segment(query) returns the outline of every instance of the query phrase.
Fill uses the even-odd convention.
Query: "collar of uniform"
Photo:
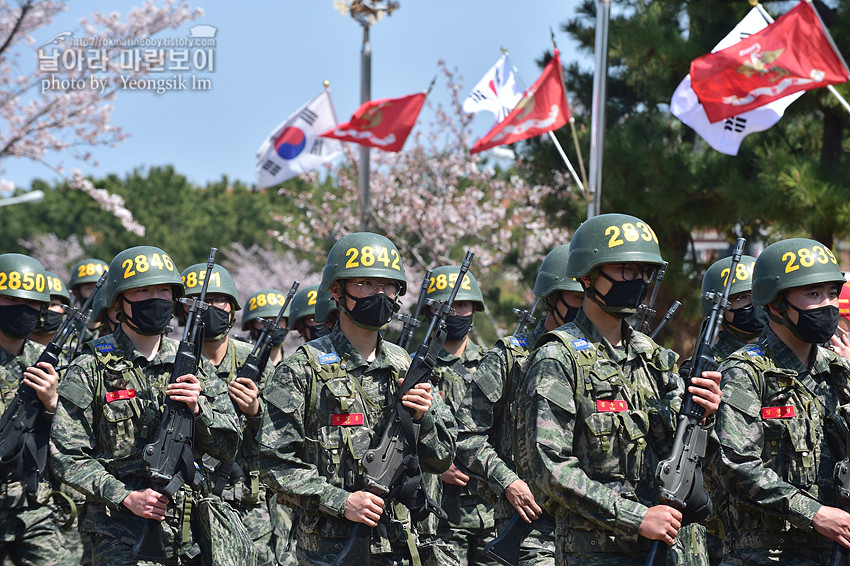
[[[142,367],[146,367],[149,365],[159,365],[168,362],[173,362],[176,356],[177,348],[177,342],[162,335],[159,348],[151,360],[148,360],[136,347],[119,325],[113,334],[115,342],[121,352],[125,358]]]
[[[801,362],[794,352],[788,348],[785,344],[768,325],[763,332],[759,340],[759,343],[776,363],[780,367],[793,370],[802,376],[810,372],[809,367]]]
[[[353,346],[341,330],[339,323],[337,322],[328,337],[332,344],[333,349],[341,359],[348,355],[348,360],[346,363],[346,369],[354,369],[363,366],[369,365],[366,361]],[[380,358],[381,352],[382,339],[379,332],[376,356],[376,362]]]
[[[8,366],[12,363],[17,362],[21,363],[23,369],[31,366],[35,364],[44,348],[45,347],[26,338],[23,346],[21,355],[14,355],[0,347],[0,366]]]
[[[742,341],[726,329],[722,329],[718,334],[717,342],[713,345],[713,350],[715,357],[722,360],[729,356],[732,353],[747,345]]]
[[[572,322],[581,330],[587,340],[595,344],[597,348],[605,351],[608,358],[617,363],[627,359],[628,343],[626,331],[628,325],[624,323],[623,342],[625,348],[614,348],[610,343],[585,314],[581,308]]]

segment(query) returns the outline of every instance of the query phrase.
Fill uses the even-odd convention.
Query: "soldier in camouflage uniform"
[[[320,323],[324,323],[329,329],[333,328],[339,318],[339,311],[335,300],[328,290],[319,290],[314,318],[315,322]]]
[[[49,291],[44,268],[36,259],[20,254],[1,254],[0,259],[0,358],[0,410],[6,411],[22,383],[34,390],[44,407],[35,425],[45,431],[49,428],[56,408],[58,375],[54,367],[44,362],[33,368],[44,347],[26,338],[34,329],[50,301]],[[51,500],[52,478],[47,470],[30,489],[24,481],[12,479],[15,461],[0,469],[0,557],[6,556],[13,564],[43,566],[71,563],[71,557],[58,551],[64,545],[57,521],[59,510]]]
[[[276,289],[263,289],[249,296],[242,314],[241,330],[248,331],[252,342],[256,342],[263,329],[263,323],[260,319],[275,320],[286,298],[286,293]],[[272,347],[269,362],[276,366],[283,360],[283,343],[287,334],[288,317],[291,311],[291,301],[280,321],[280,329],[275,331],[272,336]]]
[[[225,384],[215,377],[214,369],[202,358],[197,375],[180,375],[174,383],[168,383],[179,343],[163,335],[172,317],[173,301],[184,293],[179,274],[169,256],[157,247],[141,246],[120,252],[112,261],[107,285],[109,292],[105,302],[116,310],[120,325],[115,332],[85,344],[84,352],[71,364],[59,388],[59,402],[51,431],[53,467],[59,477],[85,494],[87,499],[80,529],[91,538],[93,564],[138,564],[131,551],[149,519],[157,521],[152,528],[161,529],[165,555],[162,564],[200,564],[203,553],[213,552],[209,539],[204,542],[196,511],[200,509],[201,494],[185,484],[171,500],[153,488],[141,450],[156,439],[166,395],[176,402],[183,402],[194,416],[194,453],[199,457],[205,453],[220,459],[234,458],[241,436]]]
[[[527,462],[532,488],[556,508],[556,564],[615,565],[643,564],[652,539],[673,545],[682,522],[682,514],[674,508],[656,503],[655,472],[658,461],[669,454],[684,386],[676,371],[676,354],[655,344],[649,337],[631,328],[625,319],[636,312],[663,261],[654,231],[640,219],[622,214],[606,214],[589,219],[576,230],[571,242],[565,276],[577,278],[585,290],[584,304],[572,322],[542,336],[530,361],[519,409],[517,459]],[[708,372],[693,380],[689,391],[710,417],[720,404],[719,372]],[[684,563],[705,563],[706,556],[688,556]],[[675,553],[667,559],[680,558]]]
[[[765,325],[766,316],[761,309],[755,308],[752,303],[752,273],[756,258],[743,254],[732,278],[729,296],[730,305],[724,314],[717,340],[712,347],[712,354],[718,364],[731,354],[746,344],[756,341]],[[710,494],[713,504],[714,512],[705,522],[706,536],[710,562],[713,566],[719,564],[723,556],[723,547],[722,543],[726,529],[723,519],[723,513],[726,507],[727,490],[723,482],[717,475],[717,466],[712,457],[712,464],[706,468],[704,479],[705,489]],[[732,261],[731,256],[715,262],[707,269],[702,281],[702,314],[707,320],[710,315],[713,303],[706,299],[706,293],[722,294],[728,277]]]
[[[65,318],[65,312],[63,305],[70,306],[71,302],[70,294],[62,281],[55,273],[45,270],[45,276],[47,280],[50,296],[50,303],[48,309],[44,312],[35,329],[30,335],[30,339],[44,346],[52,340]],[[67,365],[67,352],[63,351],[60,357],[60,365]]]
[[[93,258],[86,258],[75,263],[71,270],[70,280],[68,286],[78,306],[81,307],[93,290],[100,277],[110,267],[107,263],[99,259]],[[100,323],[92,318],[79,339],[80,346],[90,340],[105,334],[100,331]],[[71,348],[77,350],[79,348]]]
[[[366,491],[360,473],[360,457],[380,438],[395,404],[396,391],[411,361],[406,351],[382,339],[380,333],[398,309],[398,297],[406,292],[406,279],[396,246],[385,237],[371,233],[353,233],[339,239],[330,250],[320,288],[331,291],[342,315],[330,335],[305,344],[279,366],[263,393],[265,404],[260,438],[261,470],[267,483],[296,508],[296,551],[300,565],[329,565],[336,559],[357,522],[371,528],[371,565],[408,565],[418,561],[417,541],[411,532],[408,510],[400,504]],[[418,458],[423,471],[438,474],[448,469],[454,455],[455,424],[452,415],[426,382],[409,390],[401,399],[419,425]]]
[[[477,371],[456,415],[458,424],[457,461],[474,473],[486,477],[491,488],[498,496],[495,506],[495,521],[499,532],[515,512],[519,514],[524,521],[535,521],[534,527],[523,541],[519,558],[520,566],[554,566],[554,516],[544,512],[520,474],[522,462],[515,462],[514,451],[516,424],[517,395],[530,352],[540,335],[573,320],[583,301],[583,287],[574,279],[565,275],[569,245],[561,245],[552,250],[543,261],[534,284],[534,294],[544,300],[547,312],[546,317],[531,331],[501,339],[482,359]]]
[[[829,564],[833,540],[850,547],[850,514],[838,508],[833,477],[835,464],[846,456],[850,402],[850,367],[847,360],[821,345],[835,334],[839,318],[838,295],[844,279],[830,248],[812,239],[793,238],[770,245],[759,255],[753,271],[752,301],[766,310],[770,320],[757,342],[730,355],[721,366],[724,403],[717,415],[721,470],[729,495],[729,527],[723,564],[748,566],[761,564],[814,565]]]
[[[242,308],[238,291],[231,275],[223,266],[214,265],[205,297],[208,308],[201,316],[204,323],[202,354],[214,366],[217,378],[227,385],[242,429],[242,442],[234,460],[220,461],[208,455],[203,458],[204,468],[214,487],[212,491],[236,510],[243,525],[247,530],[257,551],[259,566],[273,565],[277,563],[266,490],[259,478],[257,435],[261,418],[260,389],[272,373],[272,367],[267,365],[257,384],[248,378],[236,378],[252,348],[250,344],[230,339],[229,332],[236,321],[236,312]],[[200,296],[206,274],[206,262],[188,267],[181,275],[186,296]]]
[[[293,298],[290,307],[290,315],[288,321],[288,327],[291,332],[294,328],[306,343],[329,334],[331,329],[323,323],[315,321],[315,315],[318,303],[319,285],[315,284],[299,289]],[[327,294],[325,300],[333,300]]]
[[[432,514],[417,525],[424,554],[434,554],[428,559],[437,564],[496,564],[482,554],[482,549],[495,535],[492,503],[482,497],[482,489],[487,487],[476,478],[471,478],[453,463],[441,476],[429,474],[425,476],[426,489],[448,514],[448,521],[440,521]],[[453,303],[454,314],[445,318],[446,338],[442,349],[438,355],[431,379],[435,389],[454,415],[469,386],[482,356],[482,348],[470,340],[468,335],[472,328],[474,312],[484,310],[483,296],[473,274],[468,272],[461,283]],[[443,302],[447,301],[457,281],[460,266],[441,266],[432,271],[425,298]],[[423,306],[427,325],[433,314],[432,307]]]

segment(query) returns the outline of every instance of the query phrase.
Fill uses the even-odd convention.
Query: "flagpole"
[[[584,186],[579,183],[580,188],[581,187],[586,199],[590,198],[585,188],[588,184],[587,174],[586,173],[581,150],[575,126],[575,118],[571,115],[568,122],[570,127],[579,165],[579,169]],[[554,48],[557,49],[553,28],[550,27],[550,35]],[[561,74],[562,84],[566,98],[567,88],[562,72]],[[557,145],[557,142],[553,135],[553,140]],[[572,166],[568,163],[568,168],[569,166],[572,172]],[[560,150],[563,156],[563,149],[562,151],[559,146],[559,152]]]
[[[587,210],[587,217],[591,218],[601,213],[601,201],[602,189],[601,178],[604,143],[607,65],[608,31],[611,0],[598,0],[595,36],[595,53],[596,67],[594,77],[592,101],[592,121],[591,125],[589,195]]]
[[[828,90],[838,101],[849,114],[850,112],[850,105],[831,84],[826,86]],[[764,19],[770,24],[774,23],[774,20],[770,14],[766,11],[758,0],[749,0],[750,5],[756,7]],[[830,35],[827,33],[827,37],[833,48],[838,56],[845,65],[843,58],[834,43]],[[821,24],[825,30],[826,28],[821,19]],[[820,20],[820,16],[815,9],[815,12]]]
[[[585,187],[579,178],[574,168],[565,153],[559,142],[554,134],[554,132],[550,130],[548,133],[551,139],[571,174],[575,182],[582,192],[586,199],[590,199]]]
[[[360,229],[363,233],[369,231],[370,209],[370,146],[360,145],[359,183],[361,196],[361,208]],[[361,52],[361,78],[360,101],[362,105],[371,99],[371,47],[369,35],[370,25],[366,22],[361,22],[363,30],[363,40]]]

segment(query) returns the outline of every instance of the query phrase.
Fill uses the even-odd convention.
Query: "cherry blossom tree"
[[[146,1],[141,7],[132,7],[123,19],[117,11],[106,14],[95,12],[88,18],[79,20],[79,30],[61,32],[40,46],[36,46],[35,34],[42,28],[51,24],[55,16],[66,9],[66,2],[58,0],[27,0],[14,4],[0,0],[0,174],[7,158],[21,158],[40,163],[66,178],[72,186],[83,191],[120,219],[125,228],[139,235],[144,235],[144,227],[135,221],[121,198],[96,188],[76,169],[68,176],[62,161],[66,157],[96,164],[93,151],[99,146],[116,146],[128,135],[111,121],[112,104],[122,75],[137,78],[147,75],[156,61],[147,61],[132,71],[120,68],[118,54],[124,42],[147,38],[161,31],[174,28],[203,15],[202,11],[178,0]],[[94,51],[99,65],[69,64],[67,58],[53,65],[48,55],[58,50],[79,58]],[[90,47],[70,47],[70,40],[77,31]],[[0,188],[7,192],[15,186],[7,180],[0,178]],[[84,87],[92,84],[95,78],[104,89]]]

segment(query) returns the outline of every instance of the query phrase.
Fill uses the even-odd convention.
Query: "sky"
[[[351,16],[342,16],[330,0],[292,0],[237,2],[188,2],[204,9],[205,15],[176,30],[164,31],[155,37],[185,38],[193,25],[204,24],[216,27],[215,70],[196,75],[211,80],[208,90],[172,90],[159,95],[149,91],[122,91],[114,102],[112,121],[131,135],[117,148],[95,147],[96,167],[64,155],[60,162],[68,170],[75,167],[97,178],[113,173],[122,176],[139,167],[172,165],[197,186],[220,180],[223,175],[252,185],[256,180],[256,152],[267,135],[290,114],[319,93],[328,79],[338,119],[345,122],[360,104],[360,54],[363,28]],[[572,18],[579,0],[529,0],[522,2],[503,0],[400,0],[400,8],[371,27],[372,61],[371,99],[398,97],[425,90],[438,71],[437,62],[442,58],[450,69],[457,68],[463,88],[468,91],[501,55],[500,48],[507,48],[525,86],[534,82],[541,72],[535,61],[551,46],[550,27],[555,33],[564,66],[577,59],[590,68],[592,55],[578,52],[566,34],[560,31],[561,24]],[[52,25],[38,29],[33,35],[38,46],[62,31],[78,29],[76,22],[94,11],[113,12],[117,3],[103,0],[74,0]],[[59,177],[41,164],[5,159],[0,177],[26,188],[35,178],[58,182]],[[476,138],[488,132],[493,117],[481,114],[471,124]],[[449,94],[440,78],[429,97],[434,102],[449,103]],[[428,123],[425,112],[416,127]]]

